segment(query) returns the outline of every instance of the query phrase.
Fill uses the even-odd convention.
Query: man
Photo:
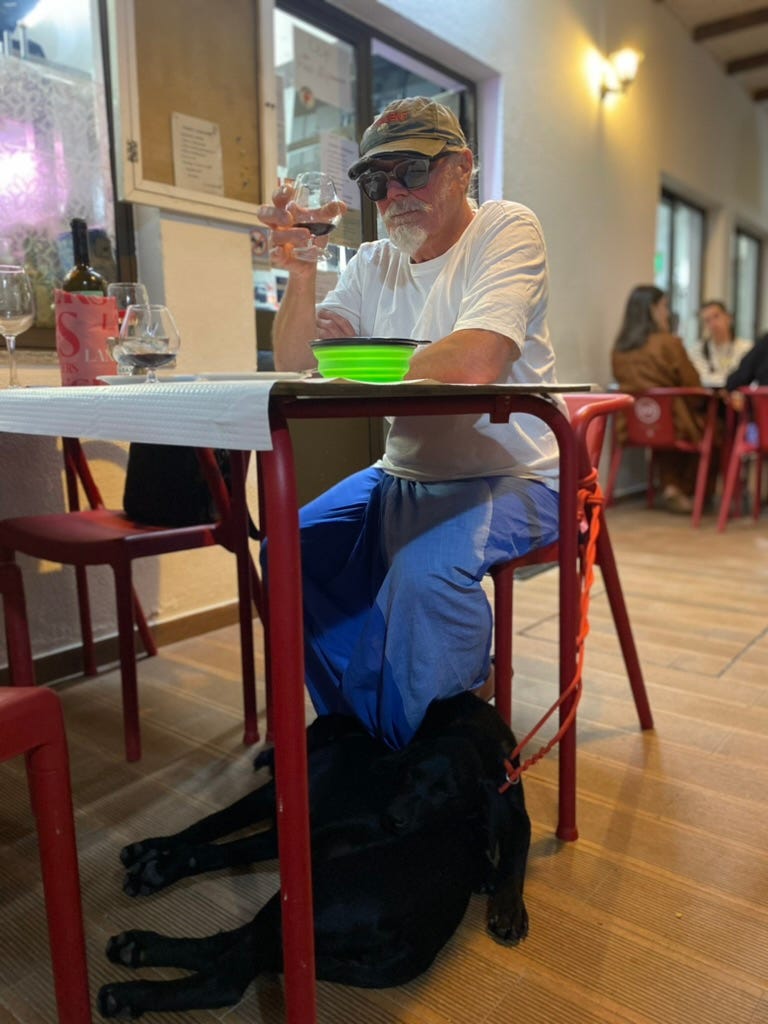
[[[734,338],[733,318],[721,300],[709,300],[701,306],[700,315],[703,336],[691,358],[699,374],[703,387],[724,388],[727,376],[739,363],[752,346],[752,340]]]
[[[518,416],[509,424],[490,424],[488,417],[395,417],[388,435],[385,454],[377,464],[345,480],[301,510],[307,684],[317,711],[355,713],[371,732],[397,748],[409,741],[432,700],[483,686],[490,673],[491,609],[480,584],[490,566],[554,541],[557,534],[557,448],[552,434],[537,418]],[[425,342],[412,357],[408,378],[483,384],[491,382],[555,383],[554,357],[547,330],[548,274],[544,241],[535,215],[519,204],[494,200],[477,209],[468,196],[474,159],[455,114],[440,104],[419,96],[392,102],[362,135],[359,158],[348,171],[365,196],[375,201],[390,238],[362,245],[331,292],[315,309],[315,265],[293,257],[293,247],[307,246],[308,230],[294,226],[291,189],[278,189],[272,206],[260,208],[260,218],[272,228],[272,262],[291,274],[274,326],[275,366],[298,371],[314,366],[310,339],[361,335],[411,338]]]

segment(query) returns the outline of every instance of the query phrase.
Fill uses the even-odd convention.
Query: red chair
[[[59,697],[50,689],[24,686],[0,689],[0,760],[4,761],[23,754],[26,758],[29,790],[36,821],[59,1024],[91,1024],[91,1014],[76,842],[73,817],[67,746]],[[16,678],[26,675],[18,660],[13,667]],[[32,672],[31,663],[26,668],[27,676]]]
[[[613,430],[613,445],[608,479],[605,491],[606,504],[611,504],[617,476],[624,449],[631,447],[642,447],[649,451],[647,499],[648,507],[653,507],[656,485],[656,454],[661,451],[676,451],[698,455],[698,465],[693,505],[692,526],[699,527],[704,504],[714,445],[718,398],[715,392],[705,388],[669,387],[651,389],[635,394],[633,407],[623,412],[627,429],[627,438],[621,443]],[[678,437],[674,417],[675,403],[687,399],[699,399],[705,407],[704,430],[700,441],[691,441]]]
[[[762,497],[762,463],[768,456],[768,386],[752,388],[740,388],[739,392],[744,396],[744,404],[738,415],[735,432],[729,446],[729,454],[718,518],[718,530],[722,532],[726,528],[728,517],[734,513],[734,505],[740,505],[742,472],[750,462],[754,462],[754,488],[752,504],[753,519],[757,521],[760,516]]]
[[[14,686],[35,686],[34,668],[27,625],[26,608],[22,577],[19,567],[14,562],[2,562],[0,566],[0,593],[3,597],[3,608],[10,681]]]
[[[259,577],[248,547],[247,511],[245,491],[248,452],[232,452],[233,491],[231,499],[211,449],[199,449],[200,462],[221,517],[215,522],[179,528],[153,527],[131,521],[124,512],[105,508],[78,439],[64,439],[65,465],[70,512],[12,518],[0,521],[0,558],[13,562],[17,551],[34,558],[75,566],[78,576],[78,595],[86,675],[96,671],[85,570],[88,565],[110,565],[115,580],[126,758],[131,762],[141,757],[134,624],[135,619],[149,655],[157,651],[132,587],[132,560],[220,544],[236,555],[245,725],[244,743],[255,743],[259,738],[256,710],[252,601],[259,612],[261,601]],[[82,485],[91,508],[79,509],[78,479]]]
[[[527,566],[557,562],[559,558],[559,544],[555,543],[494,567],[490,573],[494,584],[495,704],[501,716],[511,724],[512,677],[513,591],[515,569]],[[600,566],[626,667],[637,713],[642,729],[653,728],[652,715],[636,650],[607,527],[603,515],[597,542],[596,564]],[[631,409],[633,401],[631,396],[620,393],[564,394],[580,451],[580,474],[585,477],[598,466],[604,440],[607,417],[618,411]],[[568,778],[563,783],[575,795],[575,778]],[[574,633],[578,634],[580,623],[576,612],[572,625]]]

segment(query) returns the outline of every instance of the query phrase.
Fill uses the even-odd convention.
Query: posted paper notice
[[[216,195],[224,195],[223,165],[220,132],[219,125],[202,119],[174,112],[172,116],[172,136],[175,186]]]

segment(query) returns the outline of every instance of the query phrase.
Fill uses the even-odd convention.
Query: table
[[[563,609],[575,607],[578,595],[576,515],[577,465],[575,437],[567,420],[546,394],[591,390],[588,384],[538,386],[516,385],[443,385],[427,381],[382,385],[303,379],[271,381],[202,381],[116,387],[37,388],[0,391],[0,431],[121,441],[148,441],[258,451],[271,564],[282,569],[268,573],[269,647],[278,654],[271,669],[272,715],[275,743],[287,1024],[312,1024],[316,1021],[311,876],[304,710],[304,668],[301,638],[302,604],[296,487],[288,420],[295,418],[329,418],[394,415],[488,414],[493,422],[506,422],[513,413],[541,418],[554,432],[560,451],[560,579],[559,684],[561,692],[570,684],[576,660],[576,637],[565,628],[568,618]],[[562,737],[559,754],[559,802],[557,836],[568,841],[577,837],[574,794],[562,785],[563,775],[575,767],[575,725]],[[243,480],[235,476],[233,499],[240,507],[243,529],[248,529]],[[571,707],[567,701],[560,708],[561,721]]]

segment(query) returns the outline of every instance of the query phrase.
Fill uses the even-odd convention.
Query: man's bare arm
[[[292,211],[293,189],[289,186],[280,186],[273,195],[273,205],[264,205],[259,208],[259,219],[271,229],[271,265],[289,272],[288,283],[273,325],[272,338],[275,365],[278,370],[300,371],[312,368],[317,364],[308,342],[319,336],[315,305],[317,268],[315,262],[293,256],[294,248],[306,246],[310,236],[308,229],[295,226]],[[342,203],[333,203],[333,215],[347,207]]]
[[[519,348],[509,337],[486,330],[458,330],[416,352],[412,358],[406,379],[431,379],[448,383],[462,383],[485,384],[494,382],[504,378],[508,364],[519,357]]]

